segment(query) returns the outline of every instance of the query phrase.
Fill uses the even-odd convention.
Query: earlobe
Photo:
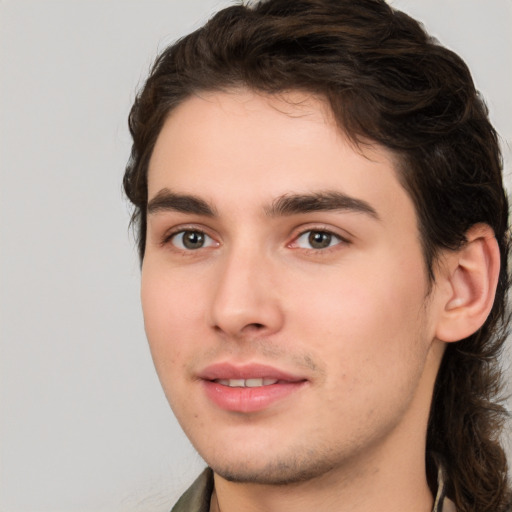
[[[436,336],[440,341],[451,342],[458,341],[469,336],[478,330],[486,320],[493,305],[500,269],[500,251],[493,230],[487,224],[478,224],[469,229],[466,235],[467,242],[461,249],[447,254],[446,258],[445,279],[449,290],[448,297],[444,302],[437,327]]]

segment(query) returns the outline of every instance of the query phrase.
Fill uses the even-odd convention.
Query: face
[[[157,372],[175,415],[200,454],[219,475],[238,481],[277,484],[306,480],[381,454],[411,441],[423,447],[429,403],[438,362],[430,356],[435,330],[435,289],[427,299],[428,286],[413,203],[398,181],[392,155],[380,147],[357,149],[344,138],[321,101],[297,93],[272,98],[245,91],[226,93],[209,93],[187,99],[169,116],[158,138],[149,167],[148,235],[142,273],[142,299],[146,331]]]

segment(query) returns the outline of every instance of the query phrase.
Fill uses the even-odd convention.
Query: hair
[[[469,227],[483,222],[493,228],[501,254],[501,266],[494,304],[485,324],[469,338],[447,345],[436,382],[427,433],[427,453],[435,453],[443,460],[449,479],[446,491],[460,512],[495,512],[509,510],[512,502],[506,455],[499,439],[508,418],[502,399],[502,376],[499,358],[505,341],[508,322],[506,295],[509,284],[507,260],[509,250],[508,229],[508,204],[502,181],[502,163],[497,134],[489,121],[487,109],[474,86],[470,72],[461,58],[429,36],[417,21],[390,6],[383,0],[268,0],[251,6],[235,5],[218,12],[206,25],[165,49],[157,59],[129,114],[129,126],[134,143],[123,181],[126,194],[134,206],[132,221],[136,229],[141,262],[145,251],[148,165],[157,137],[169,113],[185,99],[202,91],[223,91],[244,88],[271,95],[297,89],[326,99],[340,128],[355,144],[376,143],[389,149],[397,156],[399,179],[415,203],[424,256],[430,282],[435,282],[435,262],[440,250],[457,250],[464,245]]]

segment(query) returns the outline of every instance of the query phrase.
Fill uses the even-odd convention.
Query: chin
[[[227,481],[239,483],[250,483],[262,485],[268,485],[281,486],[301,483],[318,478],[328,473],[334,469],[335,465],[330,461],[328,456],[319,455],[315,456],[300,457],[295,455],[293,456],[255,464],[251,461],[225,461],[222,463],[211,463],[206,461],[215,473]]]

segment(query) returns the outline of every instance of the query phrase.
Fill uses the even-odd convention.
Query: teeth
[[[259,378],[254,378],[252,379],[247,379],[245,382],[245,386],[248,387],[259,387],[263,385],[263,379]]]
[[[248,379],[219,379],[215,381],[222,385],[232,387],[258,387],[271,385],[277,383],[279,379],[261,378],[252,378]]]

